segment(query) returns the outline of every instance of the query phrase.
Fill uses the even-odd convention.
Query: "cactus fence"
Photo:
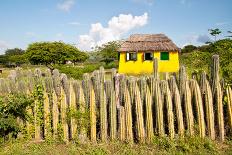
[[[99,141],[104,142],[118,140],[131,143],[151,143],[153,135],[160,136],[168,136],[172,138],[197,135],[203,138],[207,136],[213,140],[216,139],[222,141],[227,137],[231,136],[232,122],[232,91],[230,86],[225,86],[219,76],[219,57],[216,55],[212,57],[212,64],[210,76],[204,72],[199,75],[194,75],[191,79],[186,75],[185,67],[181,67],[178,75],[176,74],[168,75],[166,72],[163,80],[160,79],[157,70],[157,63],[154,63],[154,76],[149,76],[137,77],[121,75],[117,74],[115,69],[112,69],[111,75],[111,79],[105,79],[105,72],[103,67],[90,74],[84,74],[82,82],[70,79],[69,80],[65,74],[61,74],[55,69],[52,74],[48,71],[44,73],[37,69],[34,73],[29,71],[25,74],[20,71],[13,71],[7,79],[0,79],[0,91],[1,95],[12,93],[19,91],[29,95],[33,94],[35,101],[34,105],[28,108],[28,112],[33,116],[31,120],[27,122],[21,122],[25,129],[22,135],[38,140],[43,140],[49,138],[55,138],[63,140],[67,142],[71,140],[76,139],[83,143],[88,141],[95,142]]]

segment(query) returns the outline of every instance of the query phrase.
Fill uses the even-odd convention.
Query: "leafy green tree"
[[[8,56],[21,55],[23,55],[25,51],[19,48],[15,48],[13,49],[8,49],[5,51],[5,55]]]
[[[118,50],[120,46],[120,42],[118,41],[114,41],[101,45],[103,46],[96,47],[96,49],[95,49],[98,54],[100,57],[101,61],[103,61],[107,64],[109,64],[109,63],[114,61],[118,59]]]
[[[216,40],[217,35],[218,35],[222,33],[218,28],[214,29],[209,29],[209,33],[213,36],[214,36],[216,42]]]
[[[85,52],[81,52],[80,50],[73,46],[62,42],[38,42],[30,44],[26,51],[26,55],[29,61],[34,64],[43,64],[50,68],[50,69],[54,69],[54,64],[64,64],[68,61],[74,62],[80,62],[85,61],[88,57],[88,56]]]
[[[197,49],[197,47],[193,45],[186,45],[186,47],[185,45],[181,51],[183,53],[188,53],[192,52]]]
[[[17,48],[13,48],[15,49],[7,49],[5,52],[5,54],[0,56],[0,63],[7,66],[18,66],[22,64],[27,62],[27,60],[25,56],[24,55],[25,51],[21,49]]]

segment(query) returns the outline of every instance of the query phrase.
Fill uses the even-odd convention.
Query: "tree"
[[[85,52],[81,52],[80,50],[73,46],[69,44],[66,44],[62,42],[37,42],[29,45],[26,51],[26,56],[31,63],[36,64],[43,64],[53,70],[54,69],[53,65],[56,64],[64,64],[68,61],[74,62],[80,62],[85,61],[88,57],[88,56]]]
[[[97,47],[95,48],[97,49],[95,49],[99,56],[100,56],[101,60],[102,62],[103,60],[106,64],[110,64],[109,63],[114,61],[118,59],[118,50],[120,46],[120,43],[117,41],[113,41],[102,45],[103,46]]]
[[[232,38],[232,31],[227,31],[229,34],[229,36],[225,36],[231,38]]]
[[[22,64],[27,62],[27,61],[24,55],[25,51],[21,49],[17,48],[13,48],[15,49],[7,49],[5,52],[5,54],[0,56],[0,63],[5,65],[8,66],[18,66]]]
[[[210,29],[208,30],[211,35],[215,37],[215,42],[216,40],[217,34],[218,36],[221,32],[222,33],[218,28],[215,29]]]
[[[197,49],[197,47],[193,45],[188,45],[184,46],[184,48],[180,51],[183,53],[188,53],[192,52]]]
[[[5,55],[8,56],[21,55],[22,55],[26,52],[25,51],[19,48],[16,48],[12,49],[8,49],[5,51]]]

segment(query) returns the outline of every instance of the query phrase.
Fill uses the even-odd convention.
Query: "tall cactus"
[[[220,140],[223,141],[225,139],[224,134],[225,134],[224,127],[223,112],[222,95],[222,91],[219,76],[219,56],[217,55],[213,55],[212,58],[213,64],[212,62],[211,69],[211,77],[212,89],[212,93],[214,97],[214,101],[216,108],[216,119],[218,131],[218,135]]]
[[[88,107],[90,103],[89,104],[90,96],[90,77],[88,73],[86,73],[83,75],[83,79],[82,83],[85,99],[85,100],[87,107]]]
[[[52,123],[53,121],[52,127],[53,125],[53,135],[54,139],[58,138],[58,128],[59,118],[58,103],[58,98],[55,92],[56,91],[53,91],[52,96],[53,101],[51,102],[53,102],[52,109],[52,121],[53,119]]]
[[[196,80],[191,80],[193,84],[193,93],[192,95],[193,99],[196,109],[197,116],[197,120],[199,128],[199,133],[200,137],[204,138],[205,136],[205,128],[204,115],[203,106],[201,92],[198,84]]]
[[[101,140],[102,142],[106,142],[107,138],[107,112],[106,97],[104,87],[105,76],[105,72],[103,67],[101,67],[100,70],[99,75],[100,73],[99,78],[100,83],[99,81],[100,87],[99,85],[100,99],[100,123],[101,135],[100,133]]]
[[[156,132],[157,132],[159,136],[163,136],[165,134],[164,131],[164,127],[163,112],[163,105],[161,96],[161,92],[159,84],[159,81],[155,80],[154,83],[154,98],[156,113],[155,111],[156,115]]]
[[[222,97],[222,92],[220,83],[217,83],[216,88],[217,86],[215,94],[215,100],[217,109],[216,113],[217,111],[217,123],[219,138],[219,140],[224,141],[225,137],[224,124],[223,108]]]
[[[66,112],[67,106],[66,101],[67,101],[66,97],[67,97],[63,89],[62,87],[61,92],[60,108],[61,116],[61,120],[59,128],[60,126],[60,136],[63,136],[59,138],[61,138],[65,141],[63,142],[68,142],[69,137],[68,132],[68,127],[66,115],[67,111]]]
[[[90,85],[90,103],[89,107],[90,113],[90,138],[92,142],[96,142],[96,108],[95,95],[94,90],[92,85]]]
[[[204,103],[205,101],[206,112],[205,110],[206,115],[206,119],[207,129],[209,137],[213,140],[215,140],[215,131],[214,118],[213,101],[212,93],[209,83],[207,79],[205,79],[205,99]]]
[[[133,137],[132,122],[132,113],[131,109],[132,111],[131,102],[132,104],[128,88],[126,88],[125,91],[125,96],[124,94],[125,98],[125,117],[126,133],[126,141],[130,143],[134,142],[133,141]]]
[[[110,90],[109,94],[110,92],[109,96],[110,94],[109,109],[110,124],[109,128],[110,126],[109,132],[110,130],[110,139],[113,140],[111,141],[116,140],[117,136],[117,119],[116,114],[117,116],[116,101],[115,92],[113,86],[114,88],[113,83],[112,81],[111,83]]]
[[[152,108],[152,96],[149,88],[147,84],[145,87],[146,87],[145,91],[146,97],[145,96],[146,102],[145,100],[146,108],[146,131],[147,135],[146,136],[146,142],[149,143],[151,142],[154,135],[153,124]]]
[[[162,105],[165,105],[167,110],[167,120],[168,131],[170,138],[174,138],[175,133],[174,128],[174,117],[173,113],[172,100],[170,91],[168,85],[167,81],[162,81],[161,84],[161,88],[163,92],[162,95],[163,93],[164,102],[163,102],[164,104]]]
[[[176,111],[177,123],[178,134],[182,137],[184,134],[184,129],[183,114],[182,109],[180,96],[179,91],[177,87],[178,86],[174,86],[177,88],[175,89],[174,90],[173,98],[175,110]]]
[[[193,114],[191,100],[191,91],[189,87],[189,83],[187,80],[185,83],[185,87],[184,85],[185,89],[183,90],[186,90],[182,93],[184,93],[184,101],[186,121],[187,129],[190,136],[192,136],[194,133],[194,123]]]
[[[61,104],[62,121],[63,126],[64,138],[64,139],[67,143],[69,139],[71,134],[71,130],[70,130],[71,128],[70,123],[71,125],[70,119],[68,119],[66,114],[70,112],[70,82],[65,74],[61,74],[61,81],[62,85],[61,94],[62,95]]]
[[[79,139],[83,144],[86,140],[87,136],[87,128],[84,116],[82,116],[78,119],[80,119],[79,122],[80,128]],[[84,92],[81,84],[79,82],[79,99],[78,97],[79,110],[82,115],[85,115],[86,111],[86,105],[84,96]]]
[[[155,80],[159,79],[158,68],[158,59],[156,58],[154,58],[153,63],[153,69],[154,79],[157,79]]]
[[[62,131],[57,131],[60,130],[61,124],[61,86],[62,88],[61,83],[60,74],[58,70],[56,68],[54,71],[53,69],[53,73],[52,75],[54,90],[55,90],[53,94],[53,107],[54,105],[53,110],[54,110],[53,113],[54,118],[53,119],[54,134],[55,138],[61,138],[62,135],[60,135]]]
[[[136,124],[137,134],[137,138],[139,142],[144,143],[145,141],[145,132],[144,125],[143,112],[143,108],[141,100],[140,92],[137,84],[136,83],[135,90],[135,101],[136,117]]]
[[[226,90],[226,94],[228,102],[227,105],[228,116],[229,124],[229,125],[232,130],[232,91],[229,85]]]
[[[186,68],[183,66],[181,66],[179,72],[179,88],[181,99],[183,98],[183,94],[185,91],[185,85],[187,78],[186,72]]]
[[[118,117],[119,123],[119,138],[121,141],[125,141],[125,134],[126,136],[125,131],[125,111],[123,106],[122,106],[118,109],[119,113],[118,115],[119,119]]]
[[[50,137],[51,133],[50,135],[51,130],[50,121],[50,116],[49,118],[50,114],[49,101],[49,95],[45,90],[44,92],[44,132],[45,138]]]
[[[71,80],[70,83],[70,98],[69,96],[70,100],[70,112],[76,111],[76,102],[77,102],[76,98],[76,94],[74,89],[74,85],[75,81]],[[70,121],[71,129],[71,133],[70,138],[73,139],[77,138],[77,123],[76,121],[72,116]]]

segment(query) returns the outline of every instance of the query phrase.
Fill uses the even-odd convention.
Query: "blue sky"
[[[137,33],[165,33],[180,47],[187,44],[194,44],[198,45],[212,38],[208,34],[208,28],[220,28],[223,32],[221,37],[225,36],[227,31],[232,29],[232,13],[231,8],[232,4],[232,0],[0,0],[0,54],[4,53],[4,49],[18,47],[24,49],[32,42],[41,41],[63,41],[74,45],[84,50],[91,50],[91,47],[102,44],[108,41],[120,39],[126,39],[130,34]]]

